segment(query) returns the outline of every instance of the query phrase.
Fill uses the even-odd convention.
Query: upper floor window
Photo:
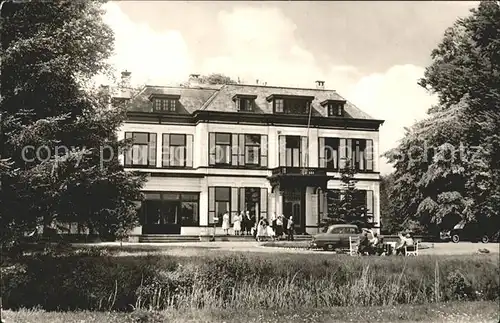
[[[236,110],[245,112],[249,112],[254,111],[255,99],[258,97],[255,95],[238,95],[238,94],[233,97],[233,101],[235,102],[236,106]]]
[[[252,166],[267,167],[267,135],[251,134],[209,133],[209,165],[213,166],[217,165],[236,166]]]
[[[285,95],[281,96],[272,95],[267,98],[268,101],[273,102],[273,109],[274,113],[295,114],[308,114],[311,107],[311,103],[314,97],[302,96]]]
[[[193,136],[184,134],[163,134],[162,159],[162,167],[193,167]]]
[[[326,168],[329,170],[336,171],[339,169],[339,158],[340,138],[327,138],[319,137],[319,167]]]
[[[373,171],[373,141],[370,139],[355,139],[333,138],[327,138],[319,137],[319,167],[326,168],[333,171],[337,171],[345,166],[345,162],[349,161],[352,167],[357,171]]]
[[[155,93],[150,95],[149,99],[153,102],[153,111],[160,112],[176,112],[177,110],[177,105],[180,98],[180,95],[167,94],[155,94]]]
[[[341,100],[326,100],[322,102],[321,101],[321,106],[326,107],[327,111],[327,115],[330,117],[336,116],[337,117],[342,117],[344,114],[344,106],[346,102],[347,101]]]
[[[125,132],[125,138],[128,139],[132,138],[133,142],[132,146],[125,152],[124,161],[126,166],[135,166],[156,167],[156,133],[134,132]]]
[[[154,110],[157,111],[162,111],[175,112],[176,110],[176,100],[172,99],[168,99],[158,98],[159,99],[154,99]]]
[[[279,165],[289,167],[308,167],[308,142],[307,137],[295,136],[279,136],[278,140],[279,142]]]

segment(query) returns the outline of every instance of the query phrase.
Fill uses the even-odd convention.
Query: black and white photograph
[[[500,311],[500,1],[260,1],[0,0],[0,323],[300,323],[386,322],[393,323],[499,323]]]

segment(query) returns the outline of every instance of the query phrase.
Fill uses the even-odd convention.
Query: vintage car
[[[488,228],[480,225],[476,223],[467,223],[461,222],[454,226],[452,230],[441,233],[441,240],[450,240],[455,243],[457,243],[460,241],[467,241],[476,242],[480,241],[486,243],[497,240],[498,238],[498,228]]]
[[[330,251],[341,248],[349,248],[349,237],[359,237],[362,232],[356,225],[346,224],[335,224],[329,226],[326,232],[314,235],[312,238],[311,245],[312,248],[322,248],[326,250]]]

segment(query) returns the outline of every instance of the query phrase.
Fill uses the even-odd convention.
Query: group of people
[[[269,222],[264,216],[258,221],[256,221],[255,216],[251,215],[249,211],[243,211],[238,215],[234,216],[232,226],[235,235],[252,235],[258,241],[260,241],[264,238],[270,238],[271,240],[280,239],[286,237],[287,240],[294,241],[294,224],[293,217],[286,218],[283,214],[278,216],[273,214]],[[231,227],[231,220],[228,211],[222,217],[222,228],[225,234],[229,236],[229,231]]]
[[[383,238],[379,238],[378,234],[373,232],[372,230],[365,230],[360,240],[358,247],[358,253],[362,255],[390,255],[394,253],[389,244],[384,244]],[[405,255],[406,248],[414,246],[414,241],[410,233],[408,233],[405,235],[402,233],[398,233],[399,240],[396,244],[395,249],[395,255]],[[369,238],[369,233],[372,238]]]

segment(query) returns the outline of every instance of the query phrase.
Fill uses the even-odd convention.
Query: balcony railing
[[[282,175],[294,175],[315,176],[326,176],[326,169],[317,168],[305,167],[288,167],[283,166],[272,169],[272,174],[273,176]]]

